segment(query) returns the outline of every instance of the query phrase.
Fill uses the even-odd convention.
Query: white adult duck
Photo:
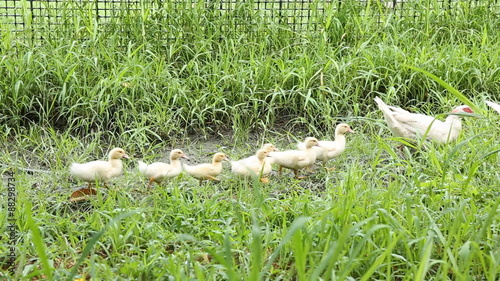
[[[275,152],[271,152],[270,155],[272,157],[275,164],[279,165],[278,174],[281,175],[282,169],[284,167],[293,170],[296,179],[304,178],[298,176],[298,170],[307,167],[311,165],[315,162],[316,158],[316,153],[312,147],[314,146],[318,146],[318,139],[311,137],[307,137],[304,142],[306,147],[302,150],[292,150]]]
[[[88,183],[88,188],[90,188],[91,184],[97,180],[103,181],[105,185],[107,181],[112,178],[118,176],[122,173],[123,165],[121,158],[129,158],[129,157],[122,148],[113,148],[109,153],[109,157],[108,161],[95,161],[79,164],[81,163],[75,163],[71,164],[70,169],[71,174],[75,177]]]
[[[184,171],[189,175],[199,180],[200,186],[203,180],[220,181],[217,177],[222,171],[223,167],[222,161],[229,161],[229,160],[224,153],[216,153],[213,157],[212,163],[208,163],[200,164],[192,166],[184,164]]]
[[[451,113],[444,122],[436,119],[435,117],[415,113],[411,113],[403,109],[386,105],[380,98],[376,97],[375,100],[380,110],[383,112],[384,118],[389,128],[396,136],[405,138],[414,139],[426,135],[426,139],[434,141],[438,143],[448,143],[456,140],[462,128],[460,117],[457,113],[474,113],[472,109],[468,106],[464,105],[459,106],[453,109]]]
[[[336,126],[335,132],[335,136],[334,141],[329,141],[323,140],[318,142],[320,146],[312,146],[316,153],[316,161],[322,161],[324,165],[328,161],[339,156],[345,151],[346,147],[346,133],[355,133],[347,123],[341,123]],[[304,143],[299,143],[298,148],[302,149],[306,148]]]
[[[180,160],[181,158],[188,159],[181,149],[175,149],[170,152],[170,164],[160,162],[156,162],[148,165],[142,161],[138,161],[138,169],[149,181],[148,187],[151,187],[152,183],[155,182],[159,184],[166,179],[173,178],[179,175],[182,171],[182,165]]]
[[[500,113],[500,104],[495,103],[490,101],[486,101],[487,105],[489,106],[497,112]]]
[[[231,171],[235,174],[241,177],[248,178],[259,178],[260,181],[264,183],[269,183],[268,176],[272,170],[272,164],[266,160],[271,158],[268,156],[269,152],[265,149],[259,149],[254,156],[242,159],[238,161],[231,161]]]

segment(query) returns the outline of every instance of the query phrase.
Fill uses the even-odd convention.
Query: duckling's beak
[[[125,155],[124,153],[123,158],[130,159],[130,158],[126,153]]]
[[[184,153],[181,157],[181,158],[188,159],[190,158],[185,154]]]
[[[355,131],[351,129],[349,129],[348,132],[351,133],[355,133]]]

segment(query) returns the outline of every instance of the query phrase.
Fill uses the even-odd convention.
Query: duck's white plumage
[[[318,146],[318,139],[311,137],[307,137],[304,142],[305,144],[305,148],[300,150],[293,150],[273,152],[269,154],[273,158],[273,162],[279,166],[279,172],[280,174],[283,167],[293,170],[296,178],[298,178],[298,170],[304,168],[313,164],[316,160],[316,153],[312,147],[314,146]]]
[[[473,113],[473,110],[469,107],[464,105],[456,107],[446,119],[445,121],[440,121],[434,117],[416,113],[411,113],[403,109],[397,107],[389,106],[383,102],[380,98],[376,97],[375,101],[382,112],[385,120],[390,130],[395,136],[411,139],[416,139],[420,137],[426,136],[426,139],[434,141],[438,143],[446,143],[451,142],[457,139],[461,131],[462,128],[460,116],[455,113]]]
[[[159,184],[165,180],[169,178],[173,178],[179,175],[182,171],[182,165],[180,159],[188,157],[179,149],[175,149],[170,152],[170,164],[160,162],[156,162],[148,165],[142,161],[138,161],[138,169],[149,181],[148,187],[150,187],[154,181]]]
[[[123,168],[123,164],[120,158],[129,158],[129,157],[122,148],[114,148],[109,152],[108,161],[102,161],[98,160],[85,163],[72,163],[70,167],[70,171],[73,176],[90,184],[96,180],[105,182],[114,177],[121,175]]]
[[[224,153],[217,153],[213,155],[212,163],[205,163],[191,166],[185,164],[183,167],[185,172],[189,175],[199,180],[200,184],[201,184],[203,180],[220,181],[217,177],[222,171],[223,167],[222,161],[229,161],[229,160]]]
[[[495,103],[490,101],[486,101],[487,105],[489,106],[497,112],[500,113],[500,104]]]

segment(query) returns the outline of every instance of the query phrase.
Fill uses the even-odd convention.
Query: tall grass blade
[[[287,232],[276,248],[272,253],[265,264],[260,274],[260,280],[263,280],[264,276],[270,269],[273,263],[278,256],[278,255],[283,247],[294,237],[295,233],[304,227],[307,222],[310,218],[308,217],[299,217],[293,221]]]
[[[391,240],[387,247],[381,255],[377,257],[375,261],[361,278],[360,280],[363,281],[370,280],[373,274],[376,270],[383,262],[387,257],[391,255],[392,251],[402,237],[405,233],[401,232],[395,238]]]
[[[422,73],[435,81],[445,88],[451,93],[458,99],[470,107],[476,112],[483,112],[483,110],[470,100],[464,95],[459,91],[453,87],[448,83],[444,81],[435,75],[429,72],[419,68],[412,66],[404,64],[406,67]]]
[[[100,238],[104,235],[108,228],[114,225],[123,219],[132,215],[138,213],[138,211],[131,211],[122,213],[117,216],[110,221],[107,225],[93,236],[87,243],[79,258],[73,266],[71,271],[65,281],[72,281],[74,278],[80,265],[82,264]]]
[[[432,233],[434,232],[429,232],[428,236],[426,238],[424,246],[423,253],[419,260],[419,264],[417,272],[414,280],[426,280],[426,275],[431,265],[430,263],[432,252],[434,240],[434,236]]]
[[[31,231],[32,239],[33,244],[41,262],[42,267],[42,271],[47,279],[51,280],[53,277],[53,273],[54,269],[49,258],[47,254],[46,247],[44,240],[40,231],[40,229],[33,219],[33,215],[31,209],[31,204],[26,204],[24,212],[26,213],[27,217],[27,225]]]
[[[262,265],[262,241],[261,230],[257,219],[255,213],[252,217],[253,221],[252,228],[252,232],[251,255],[251,264],[250,271],[249,280],[259,280],[259,275],[261,271]]]

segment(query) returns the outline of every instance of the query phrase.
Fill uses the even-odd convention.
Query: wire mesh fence
[[[70,36],[87,36],[110,29],[121,32],[129,32],[140,30],[144,33],[144,25],[156,27],[158,39],[170,39],[185,35],[194,29],[206,33],[215,28],[229,36],[242,32],[251,33],[260,23],[285,26],[294,32],[315,31],[324,27],[325,19],[347,7],[349,12],[354,12],[366,17],[379,18],[389,15],[409,18],[417,22],[422,16],[422,9],[435,9],[451,11],[458,5],[465,5],[469,7],[477,7],[498,8],[497,0],[471,0],[467,1],[453,0],[290,0],[250,0],[244,1],[226,0],[104,0],[0,0],[0,31],[3,37],[8,36],[33,40]]]

